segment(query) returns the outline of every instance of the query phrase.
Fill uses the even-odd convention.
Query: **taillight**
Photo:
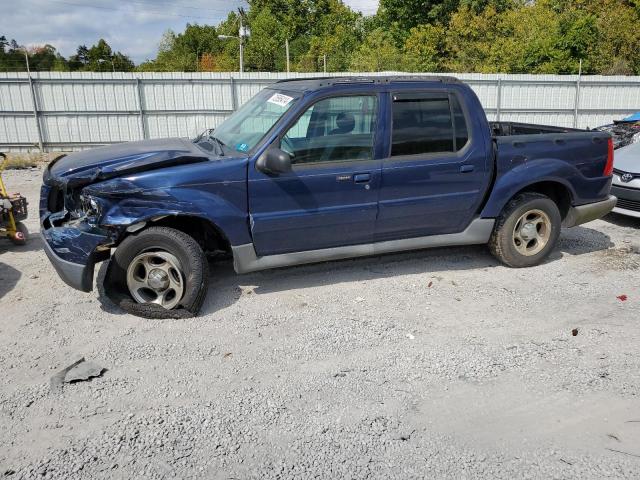
[[[603,176],[611,176],[613,172],[614,156],[614,150],[613,139],[609,137],[608,142],[608,151],[606,164],[604,169]]]

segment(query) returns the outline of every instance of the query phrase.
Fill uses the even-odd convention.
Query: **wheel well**
[[[563,221],[567,215],[572,204],[572,197],[571,193],[567,187],[560,183],[551,181],[549,182],[541,182],[530,185],[518,192],[518,194],[526,192],[540,193],[548,197],[556,203],[560,212]]]
[[[159,218],[159,219],[150,221],[147,226],[163,226],[179,230],[191,236],[201,247],[205,253],[210,252],[223,251],[227,253],[231,253],[231,248],[230,243],[222,231],[214,224],[208,220],[199,217],[182,215],[176,216],[168,216]]]

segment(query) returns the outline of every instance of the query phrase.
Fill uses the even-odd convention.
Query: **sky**
[[[90,46],[103,37],[114,50],[127,54],[137,63],[155,57],[161,36],[168,28],[178,32],[183,31],[186,23],[216,24],[225,18],[228,12],[246,4],[244,0],[22,0],[0,0],[3,4],[0,22],[0,35],[4,35],[9,39],[16,39],[19,44],[29,46],[51,44],[63,55],[67,57],[75,52],[78,45],[84,44]],[[378,0],[342,0],[354,9],[368,15],[376,12]]]

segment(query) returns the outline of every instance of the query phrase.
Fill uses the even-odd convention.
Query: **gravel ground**
[[[213,263],[210,291],[199,318],[153,322],[124,314],[96,292],[85,294],[69,289],[55,276],[37,235],[22,249],[0,239],[0,475],[10,478],[426,478],[640,478],[640,221],[611,216],[564,232],[559,247],[545,265],[520,271],[499,266],[483,247],[438,249],[236,276],[230,263]],[[66,385],[60,393],[50,390],[50,376],[82,356],[109,369],[98,379]],[[29,229],[36,233],[40,171],[7,172],[5,179],[10,188],[26,194],[31,202]]]

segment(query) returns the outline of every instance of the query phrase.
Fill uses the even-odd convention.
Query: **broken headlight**
[[[79,198],[80,202],[80,207],[83,213],[89,218],[97,219],[101,216],[102,210],[100,202],[97,198],[85,194],[81,194]]]

